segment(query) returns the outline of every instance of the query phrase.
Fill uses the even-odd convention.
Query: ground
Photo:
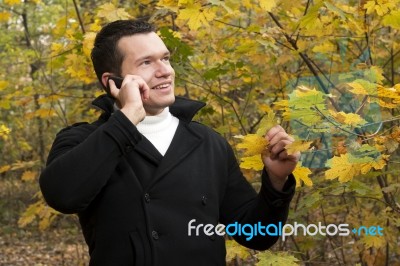
[[[23,228],[18,227],[18,219],[29,203],[32,203],[32,198],[38,189],[37,185],[27,184],[16,179],[5,178],[0,176],[0,266],[43,266],[47,265],[74,266],[81,266],[88,265],[88,257],[86,245],[81,234],[77,218],[71,215],[64,215],[56,220],[47,230],[39,230],[35,221],[31,224]]]

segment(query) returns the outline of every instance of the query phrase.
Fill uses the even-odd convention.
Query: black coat
[[[171,144],[164,157],[155,148],[120,111],[113,112],[113,102],[108,96],[97,98],[93,103],[104,111],[99,120],[92,124],[82,123],[63,129],[56,137],[49,155],[47,165],[40,177],[41,189],[46,200],[51,207],[64,213],[78,213],[84,236],[89,248],[91,258],[90,265],[225,265],[225,238],[216,235],[206,236],[201,230],[199,236],[188,236],[188,224],[190,220],[197,219],[193,225],[203,224],[256,223],[261,221],[263,225],[286,221],[289,203],[294,193],[294,179],[291,175],[282,193],[274,190],[265,171],[262,176],[262,187],[258,195],[242,175],[231,147],[220,135],[202,124],[190,120],[204,104],[199,102],[177,97],[176,101],[170,108],[170,112],[179,118],[180,122]],[[234,238],[240,243],[252,249],[267,249],[276,242],[277,238],[268,236],[256,237],[249,241],[243,236]]]

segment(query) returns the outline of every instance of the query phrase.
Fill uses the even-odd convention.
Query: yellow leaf
[[[88,32],[84,35],[83,46],[83,51],[85,55],[89,58],[90,58],[91,50],[92,50],[94,46],[94,42],[96,35],[96,33],[94,32]]]
[[[10,135],[11,129],[6,126],[2,124],[0,126],[0,138],[4,140],[7,140],[8,138],[9,133]]]
[[[362,95],[367,95],[369,94],[367,90],[363,87],[363,85],[357,82],[352,82],[347,84],[353,89],[349,91],[353,93],[353,94]]]
[[[261,158],[261,155],[253,155],[255,156],[246,157],[242,157],[240,167],[244,169],[253,169],[257,171],[262,170],[264,167],[264,165]]]
[[[55,110],[51,109],[39,109],[35,111],[35,115],[41,118],[48,118],[56,115],[56,114]]]
[[[11,6],[19,4],[21,4],[21,0],[4,0],[4,3]]]
[[[31,181],[35,180],[36,175],[37,177],[37,172],[33,171],[28,171],[30,170],[26,171],[22,174],[21,180],[26,181]]]
[[[389,26],[395,29],[400,29],[400,11],[398,10],[392,10],[390,13],[390,14],[385,15],[383,18],[382,24],[385,26]]]
[[[266,148],[268,144],[268,142],[265,138],[255,134],[249,134],[245,136],[244,136],[242,140],[242,142],[237,145],[237,148],[241,149],[245,149],[244,155],[247,156],[258,155],[262,153]]]
[[[9,12],[0,12],[0,22],[6,22],[10,19],[11,15]]]
[[[310,177],[309,177],[312,173],[310,169],[306,167],[302,167],[301,165],[298,165],[293,172],[293,174],[296,180],[296,187],[299,187],[301,184],[301,182],[305,182],[303,183],[307,186],[312,186],[313,184],[313,183]]]
[[[7,81],[0,81],[0,91],[4,90],[8,85],[10,83]]]
[[[269,12],[271,12],[273,8],[275,8],[277,4],[276,1],[277,0],[260,0],[260,7],[266,11]]]
[[[193,3],[195,4],[190,4],[185,7],[185,8],[180,10],[177,18],[180,20],[186,21],[187,24],[191,30],[196,30],[202,26],[203,25],[209,26],[208,22],[214,19],[216,15],[214,11],[210,8],[205,8],[203,9],[200,3]]]
[[[235,259],[236,257],[241,259],[243,260],[247,259],[250,255],[249,250],[243,246],[237,243],[236,241],[232,240],[226,240],[226,253],[227,251],[226,258],[226,262],[228,263]]]
[[[310,144],[311,146],[312,141],[307,142],[305,141],[299,140],[295,140],[294,142],[286,146],[286,150],[288,155],[291,155],[297,152],[300,152],[309,150]]]
[[[333,157],[329,162],[331,169],[327,170],[325,174],[326,179],[333,179],[338,178],[339,182],[344,183],[342,182],[347,182],[351,180],[356,176],[360,174],[361,170],[361,164],[357,163],[353,164],[349,162],[348,155],[349,154],[341,154],[340,157],[336,156]]]
[[[275,117],[275,113],[271,111],[267,115],[263,117],[261,121],[258,129],[256,133],[259,136],[264,136],[270,129],[278,124],[277,120]]]
[[[341,123],[344,124],[352,126],[356,126],[365,124],[368,121],[366,121],[359,115],[354,113],[350,113],[338,112],[331,111],[331,113],[336,120]]]
[[[107,3],[102,5],[101,5],[97,14],[98,17],[102,17],[106,19],[109,23],[110,22],[122,19],[127,19],[131,18],[131,15],[130,15],[126,12],[124,8],[115,8],[117,7],[113,4],[111,3]]]
[[[0,174],[3,173],[4,173],[10,170],[11,169],[11,165],[3,165],[5,166],[1,166],[0,169]]]
[[[365,246],[365,248],[373,248],[371,247],[377,248],[377,249],[385,246],[386,245],[386,241],[384,237],[382,236],[378,236],[366,235],[362,237],[361,241]]]

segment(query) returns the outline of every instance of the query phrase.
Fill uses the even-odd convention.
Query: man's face
[[[155,115],[160,113],[164,108],[169,106],[175,101],[174,90],[174,82],[175,74],[174,70],[170,64],[170,53],[160,37],[156,33],[153,32],[149,33],[137,34],[121,38],[118,43],[118,48],[124,58],[121,66],[122,76],[123,77],[128,74],[141,76],[150,88],[150,99],[144,105],[147,115]]]

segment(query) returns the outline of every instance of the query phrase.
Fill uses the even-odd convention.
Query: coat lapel
[[[154,163],[155,165],[159,165],[159,164],[163,157],[150,141],[144,136],[143,136],[141,141],[136,145],[135,146],[134,150],[143,156],[147,159]]]
[[[193,131],[189,128],[187,123],[180,121],[177,130],[169,147],[157,170],[156,171],[154,176],[149,184],[149,187],[156,183],[159,179],[165,175],[175,167],[200,145],[203,139],[200,135]]]

